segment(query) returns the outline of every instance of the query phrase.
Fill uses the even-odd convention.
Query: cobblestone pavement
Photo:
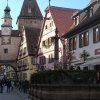
[[[8,93],[6,91],[6,87],[3,92],[4,93],[0,93],[0,100],[27,100],[28,94],[23,94],[25,93],[20,92],[16,89],[14,87],[14,90],[12,92]]]

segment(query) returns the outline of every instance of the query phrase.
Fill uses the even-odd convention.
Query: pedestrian
[[[14,86],[14,82],[12,80],[11,82],[11,91],[13,91]]]
[[[27,96],[29,97],[25,100],[31,100],[30,96]]]
[[[9,93],[11,89],[11,81],[9,80],[7,80],[7,93]]]
[[[0,93],[3,93],[3,83],[0,79]]]

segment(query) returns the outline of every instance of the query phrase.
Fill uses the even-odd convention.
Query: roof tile
[[[37,49],[38,40],[40,35],[40,29],[32,28],[25,27],[25,32],[27,44],[28,50],[29,55],[35,55],[37,51],[34,50]]]
[[[58,30],[60,36],[61,36],[66,32],[67,32],[73,23],[73,20],[71,18],[74,12],[78,11],[80,9],[75,9],[65,8],[59,7],[51,6],[47,8],[47,12],[48,10],[49,9],[53,18],[55,24]]]

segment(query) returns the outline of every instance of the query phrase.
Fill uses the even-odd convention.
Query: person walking
[[[14,86],[14,82],[12,80],[11,82],[11,91],[13,91]]]
[[[7,80],[7,93],[9,93],[11,89],[11,81],[9,80]]]
[[[3,93],[3,83],[0,79],[0,93]]]

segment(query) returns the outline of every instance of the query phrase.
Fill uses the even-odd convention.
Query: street
[[[14,90],[12,92],[8,93],[6,92],[6,88],[3,93],[0,93],[0,100],[26,100],[28,95],[23,93],[24,92],[19,92],[18,90],[14,88]]]

